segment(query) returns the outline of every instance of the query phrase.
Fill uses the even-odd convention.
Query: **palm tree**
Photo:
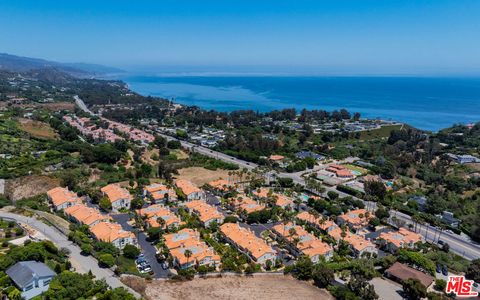
[[[192,251],[188,249],[186,250],[185,250],[184,254],[187,259],[187,266],[189,263],[189,259],[192,255]]]
[[[159,224],[161,229],[165,229],[164,228],[166,224],[166,222],[163,218],[159,217],[156,219],[156,220],[158,224]]]

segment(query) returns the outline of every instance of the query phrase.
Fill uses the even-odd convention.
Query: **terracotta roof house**
[[[218,211],[215,207],[208,204],[202,200],[194,200],[186,203],[185,206],[190,212],[198,216],[198,217],[205,227],[210,226],[214,222],[221,224],[224,220],[223,214]]]
[[[110,184],[100,189],[104,196],[107,196],[111,203],[113,212],[117,212],[121,209],[130,209],[131,202],[133,198],[129,191],[126,189],[121,187],[117,184]]]
[[[107,242],[111,243],[119,249],[123,249],[127,244],[136,245],[137,241],[135,236],[132,232],[123,230],[120,224],[107,222],[100,222],[90,228],[90,230],[96,239],[103,242]]]
[[[88,207],[82,204],[76,204],[78,205],[71,206],[65,209],[64,212],[65,215],[74,221],[83,225],[86,225],[90,227],[95,225],[100,222],[107,222],[112,220],[110,216],[101,214],[98,210],[94,208]]]
[[[356,230],[367,226],[370,219],[374,218],[374,214],[370,212],[368,214],[368,218],[367,215],[367,210],[363,209],[358,209],[356,210],[352,210],[341,215],[337,217],[337,222],[340,226],[341,225],[345,223],[351,228]]]
[[[185,228],[176,233],[164,235],[165,243],[173,259],[175,266],[181,269],[186,269],[195,266],[211,266],[218,267],[221,263],[221,257],[215,253],[213,249],[209,247],[205,242],[201,241],[198,231],[191,229]],[[187,250],[190,252],[190,255],[185,255]]]
[[[348,243],[351,249],[355,256],[359,257],[365,253],[377,254],[378,250],[373,243],[367,240],[362,236],[354,234],[347,230],[344,234],[342,229],[338,225],[333,222],[329,220],[322,222],[321,218],[315,219],[312,215],[307,212],[303,212],[296,215],[297,219],[302,220],[323,230],[330,236],[337,241],[343,240]]]
[[[348,243],[351,249],[356,257],[360,257],[364,254],[366,253],[373,254],[378,254],[378,250],[373,243],[367,240],[362,236],[348,232],[347,231],[347,235],[342,239]]]
[[[256,201],[246,196],[239,196],[234,198],[233,197],[232,203],[233,209],[239,212],[243,212],[244,211],[248,214],[259,211],[263,210],[267,207],[263,204],[257,203]]]
[[[207,184],[210,186],[214,189],[219,191],[223,191],[224,192],[229,190],[233,185],[231,184],[226,180],[222,179],[218,179],[210,182]]]
[[[191,182],[186,180],[181,179],[178,179],[174,182],[178,189],[179,189],[185,194],[186,200],[190,201],[193,200],[204,200],[206,197],[205,193],[195,185]]]
[[[392,266],[385,271],[385,276],[397,281],[402,282],[408,279],[418,279],[427,289],[434,282],[435,278],[429,275],[405,265],[398,262],[395,262]]]
[[[276,200],[275,205],[284,208],[293,208],[294,204],[294,201],[290,198],[282,194],[274,193],[271,189],[267,188],[261,188],[257,190],[254,190],[252,193],[255,198],[262,199],[273,198]]]
[[[185,223],[180,220],[180,218],[167,208],[162,205],[158,204],[154,204],[136,211],[139,216],[146,216],[146,223],[147,227],[152,227],[156,228],[161,226],[158,221],[158,217],[164,220],[164,227],[171,228],[175,227],[179,227],[181,225]]]
[[[281,155],[272,155],[268,158],[272,161],[277,161],[275,162],[282,161],[284,158],[285,160],[285,157]]]
[[[335,173],[337,177],[344,178],[351,178],[355,177],[355,176],[352,171],[340,165],[332,164],[326,170],[330,172]]]
[[[151,197],[152,200],[153,198],[153,203],[161,203],[167,201],[175,201],[177,200],[177,196],[174,190],[163,184],[155,183],[144,187],[143,193],[144,197]]]
[[[220,226],[220,230],[224,237],[226,241],[233,244],[240,251],[248,255],[255,262],[264,266],[266,265],[267,261],[274,263],[276,259],[276,251],[269,246],[261,239],[255,236],[255,234],[250,230],[242,227],[237,223],[226,223]]]
[[[403,248],[415,248],[416,243],[423,241],[423,237],[419,234],[411,231],[405,228],[400,228],[398,231],[382,232],[377,240],[380,245],[385,246],[387,250],[393,253],[397,251],[398,249]]]
[[[81,199],[77,196],[77,194],[73,192],[68,190],[68,188],[58,187],[57,187],[47,191],[47,197],[48,199],[52,204],[55,210],[63,210],[70,206],[82,203]]]
[[[279,224],[273,227],[272,231],[276,234],[277,238],[284,239],[289,242],[289,249],[295,256],[304,255],[308,256],[315,263],[320,262],[320,257],[324,257],[328,262],[333,256],[333,248],[308,232],[302,227],[290,222],[286,224]]]

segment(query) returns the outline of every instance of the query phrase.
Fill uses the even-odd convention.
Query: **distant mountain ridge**
[[[39,69],[50,68],[54,68],[77,77],[83,77],[116,73],[122,73],[126,71],[116,68],[96,64],[80,63],[62,63],[35,58],[23,57],[0,52],[0,69],[18,72],[26,72]]]

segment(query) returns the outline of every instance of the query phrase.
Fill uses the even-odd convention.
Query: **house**
[[[205,227],[210,226],[214,222],[220,224],[224,222],[224,217],[222,213],[221,213],[214,207],[201,200],[195,200],[188,202],[184,205],[190,212],[198,216],[198,217]]]
[[[454,228],[458,228],[458,227],[460,224],[460,220],[455,218],[453,212],[443,211],[441,216],[440,217],[442,222]]]
[[[143,193],[144,197],[147,197],[152,199],[153,203],[162,203],[168,201],[175,201],[177,200],[177,196],[174,190],[163,184],[155,183],[144,187]]]
[[[389,252],[394,253],[401,248],[408,248],[412,249],[415,248],[417,242],[421,242],[423,239],[421,235],[417,233],[412,232],[405,228],[400,228],[398,231],[382,232],[377,240],[380,245],[385,247]]]
[[[326,261],[330,260],[333,256],[333,248],[329,245],[323,242],[312,234],[307,232],[303,227],[290,223],[276,225],[272,228],[272,232],[276,235],[277,239],[283,239],[288,241],[289,249],[295,256],[306,255],[315,263],[320,262],[320,257],[324,257]]]
[[[378,254],[378,250],[373,243],[367,240],[362,236],[354,234],[347,230],[347,231],[342,230],[337,224],[330,220],[325,220],[321,218],[316,218],[307,212],[302,212],[297,215],[297,219],[304,221],[326,232],[327,234],[338,242],[342,240],[349,244],[349,247],[353,253],[355,257],[360,257],[366,253],[373,254]]]
[[[24,299],[30,299],[48,290],[50,281],[55,277],[56,273],[43,263],[34,261],[21,261],[12,266],[5,271],[21,292],[21,297]]]
[[[186,180],[180,179],[175,180],[175,184],[179,190],[183,193],[188,201],[195,200],[205,200],[206,196],[205,192],[200,189],[195,185],[191,182]]]
[[[240,251],[244,253],[251,259],[255,262],[263,266],[267,266],[267,262],[274,263],[277,257],[276,251],[269,246],[261,239],[255,236],[255,234],[249,229],[243,228],[237,223],[226,223],[220,226],[220,231],[226,241],[232,244]]]
[[[265,188],[261,188],[252,192],[256,199],[261,199],[265,200],[270,198],[275,199],[275,205],[281,207],[285,209],[294,207],[294,202],[291,198],[281,194],[274,193],[271,189]]]
[[[133,198],[129,191],[126,189],[121,187],[117,184],[110,184],[100,189],[101,191],[110,201],[112,206],[112,210],[117,213],[121,209],[130,209],[131,202]]]
[[[450,159],[460,164],[476,163],[480,163],[480,159],[474,156],[470,155],[459,155],[448,153],[447,156]]]
[[[285,157],[281,155],[271,155],[270,157],[269,155],[269,160],[273,163],[275,163],[279,165],[280,167],[284,167],[285,165]]]
[[[340,165],[332,164],[326,170],[330,172],[335,174],[337,177],[342,178],[354,178],[355,176],[352,171]]]
[[[136,211],[139,216],[146,218],[146,226],[150,228],[151,227],[156,228],[162,225],[158,222],[158,218],[164,219],[164,224],[163,228],[173,228],[178,227],[184,223],[180,219],[180,218],[167,208],[162,205],[158,204],[154,204]]]
[[[88,207],[82,204],[77,204],[64,209],[64,213],[67,217],[75,222],[79,223],[83,225],[86,225],[90,227],[95,225],[100,222],[107,222],[111,221],[111,217],[101,214],[97,209]]]
[[[362,209],[356,209],[358,210],[353,210],[341,215],[337,217],[337,223],[341,226],[342,224],[346,224],[351,228],[357,230],[363,228],[367,226],[370,219],[374,218],[374,214],[367,211],[368,210]]]
[[[294,155],[299,159],[312,158],[316,160],[322,160],[326,157],[319,154],[314,153],[310,151],[301,151],[299,152],[298,152]]]
[[[127,244],[136,245],[137,241],[135,236],[133,232],[123,230],[120,224],[107,222],[100,222],[90,228],[90,230],[95,238],[99,241],[111,243],[116,247],[122,250]]]
[[[72,206],[76,204],[80,204],[82,202],[81,200],[77,195],[77,194],[71,191],[70,192],[68,188],[58,187],[57,187],[47,191],[47,197],[48,199],[52,204],[55,210],[60,211],[58,210],[63,210],[70,206]]]
[[[215,190],[221,192],[227,192],[234,186],[231,184],[226,180],[222,179],[218,179],[210,182],[207,184],[210,186]]]
[[[435,279],[434,277],[412,268],[404,264],[397,262],[395,262],[392,266],[385,271],[385,276],[396,281],[401,283],[405,280],[410,279],[417,279],[427,288],[431,286]]]
[[[342,238],[345,242],[347,242],[355,257],[361,257],[365,254],[378,254],[378,250],[373,243],[367,240],[362,236],[348,232],[346,232],[346,236]]]
[[[218,267],[221,263],[221,257],[215,253],[213,249],[209,247],[206,243],[201,241],[199,232],[195,230],[187,228],[185,228],[175,233],[164,235],[165,245],[169,250],[171,257],[172,255],[174,265],[180,269],[186,269],[195,266],[201,266]],[[191,254],[186,254],[188,250]]]
[[[245,213],[248,214],[259,211],[263,210],[267,207],[263,204],[257,203],[256,201],[246,196],[238,196],[240,197],[233,198],[230,203],[230,206],[235,210],[241,213]]]

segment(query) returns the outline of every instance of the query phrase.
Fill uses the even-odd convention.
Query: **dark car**
[[[440,264],[437,263],[436,266],[436,271],[437,273],[441,273],[441,269],[442,269]]]
[[[444,276],[448,276],[448,269],[446,265],[443,265],[442,268],[442,273]]]
[[[437,244],[438,243],[439,245],[443,245],[446,243],[442,240],[438,240]]]

